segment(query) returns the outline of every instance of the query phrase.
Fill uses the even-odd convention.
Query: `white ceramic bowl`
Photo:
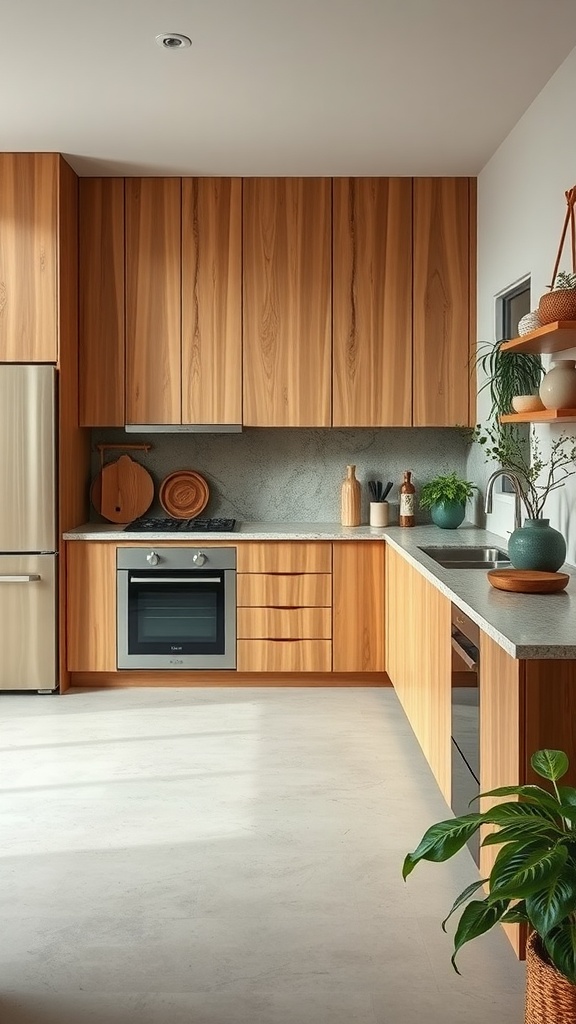
[[[513,397],[512,402],[513,409],[518,413],[526,413],[540,411],[544,409],[544,405],[538,395],[521,395]]]

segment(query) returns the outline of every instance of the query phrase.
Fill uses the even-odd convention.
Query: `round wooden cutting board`
[[[112,522],[120,524],[127,524],[145,514],[152,503],[154,496],[154,485],[152,477],[146,469],[127,455],[122,455],[119,459],[104,466],[94,480],[91,487],[91,500],[94,507],[103,517]]]
[[[570,578],[568,574],[556,572],[542,572],[509,568],[489,570],[487,574],[490,584],[497,589],[518,593],[534,593],[539,594],[559,592],[565,588]]]
[[[209,488],[205,479],[198,472],[182,470],[170,474],[162,481],[159,491],[159,500],[165,511],[172,517],[185,519],[197,517],[207,505],[209,497]]]

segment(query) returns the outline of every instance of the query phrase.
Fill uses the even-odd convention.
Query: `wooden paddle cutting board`
[[[152,477],[146,469],[127,455],[122,455],[119,459],[104,466],[92,484],[91,499],[94,506],[103,517],[114,523],[126,524],[143,515],[151,505],[154,497],[154,485]]]

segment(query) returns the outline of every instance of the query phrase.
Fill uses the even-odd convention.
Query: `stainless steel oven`
[[[236,548],[121,548],[117,548],[117,665],[119,669],[235,669],[236,663]]]
[[[479,683],[479,657],[480,631],[478,625],[456,606],[452,604],[451,625],[451,640],[453,656],[452,667],[452,705],[451,724],[452,746],[452,779],[451,806],[455,815],[471,813],[479,809],[477,801],[471,804],[478,796],[480,791]],[[468,846],[477,864],[479,863],[479,838],[477,832],[468,842]]]

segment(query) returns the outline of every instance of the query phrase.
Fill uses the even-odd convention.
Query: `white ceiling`
[[[4,151],[62,151],[80,175],[134,174],[301,175],[477,174],[576,43],[576,0],[359,0],[2,0],[0,9],[0,148]],[[192,48],[169,52],[155,45],[156,34],[180,32],[192,37]],[[562,117],[572,108],[570,96]]]

